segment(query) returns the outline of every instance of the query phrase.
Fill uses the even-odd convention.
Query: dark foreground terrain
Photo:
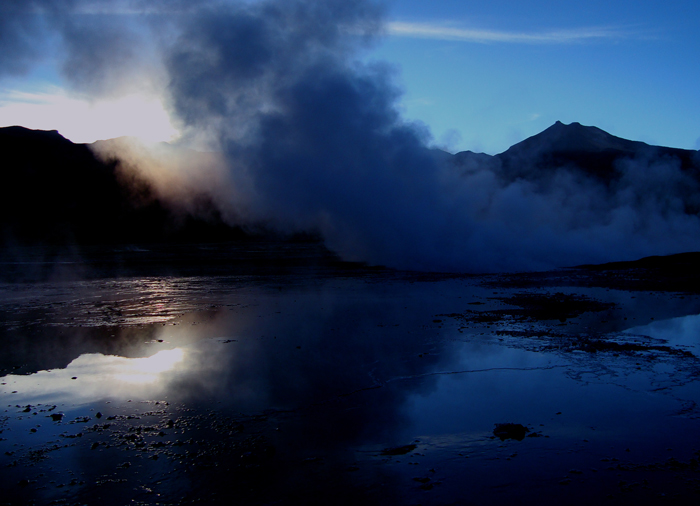
[[[241,243],[197,246],[83,249],[79,255],[51,255],[39,250],[16,251],[2,259],[5,280],[0,286],[0,464],[1,504],[425,504],[698,504],[700,493],[700,289],[696,255],[649,259],[636,263],[569,269],[546,273],[492,276],[451,276],[409,273],[344,264],[314,243]]]

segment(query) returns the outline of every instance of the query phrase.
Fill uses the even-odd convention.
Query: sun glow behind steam
[[[95,141],[125,136],[135,137],[146,143],[166,142],[175,140],[179,134],[161,100],[157,97],[144,94],[132,94],[112,99],[104,99],[89,101],[69,96],[59,88],[51,88],[46,91],[33,93],[14,91],[0,93],[0,126],[18,125],[33,129],[50,130],[57,130],[65,137],[76,143],[91,143]]]

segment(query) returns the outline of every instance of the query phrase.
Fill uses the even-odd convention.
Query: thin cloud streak
[[[567,44],[591,41],[621,39],[629,37],[630,33],[617,28],[609,27],[591,27],[535,32],[514,32],[484,29],[466,28],[460,28],[438,24],[404,22],[397,21],[387,23],[387,33],[394,36],[479,43],[551,44]]]

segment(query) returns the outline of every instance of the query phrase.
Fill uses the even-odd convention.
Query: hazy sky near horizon
[[[614,0],[571,3],[548,0],[492,0],[488,2],[465,0],[391,0],[386,3],[384,33],[370,48],[356,56],[365,61],[386,61],[394,71],[394,82],[403,92],[398,105],[405,118],[427,124],[436,144],[454,151],[468,149],[495,154],[559,121],[594,125],[621,137],[680,148],[700,149],[700,31],[696,30],[700,12],[698,0]],[[70,87],[50,48],[45,49],[45,59],[37,59],[32,66],[13,72],[0,73],[0,127],[18,123],[31,128],[56,128],[76,143],[129,134],[152,140],[167,140],[178,134],[152,89],[90,98]],[[0,41],[12,29],[0,21]],[[126,3],[103,1],[102,6]]]

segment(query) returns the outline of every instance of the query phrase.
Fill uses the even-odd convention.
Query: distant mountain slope
[[[561,170],[567,170],[589,177],[606,184],[611,184],[622,175],[622,164],[627,161],[649,164],[654,163],[676,163],[683,171],[700,180],[700,153],[696,151],[654,146],[641,142],[623,139],[612,135],[596,127],[584,126],[575,122],[568,125],[557,122],[542,132],[516,144],[504,152],[494,156],[469,152],[462,152],[454,155],[454,163],[467,171],[486,166],[497,173],[503,181],[512,181],[520,179],[536,182],[546,181]]]
[[[72,143],[55,131],[35,131],[20,127],[0,128],[0,149],[4,157],[0,169],[0,246],[49,243],[66,244],[104,244],[185,241],[217,241],[249,237],[247,231],[225,224],[218,206],[210,186],[197,186],[197,180],[207,180],[203,153],[174,151],[184,165],[191,168],[192,178],[179,183],[177,194],[167,195],[138,170],[126,171],[128,164],[109,157],[97,158],[91,146]],[[662,240],[670,223],[684,232],[700,215],[700,152],[655,146],[615,137],[598,128],[557,122],[552,127],[515,145],[503,153],[493,156],[468,151],[451,155],[436,150],[434,160],[449,164],[465,174],[487,171],[496,175],[473,180],[488,182],[483,194],[508,188],[511,183],[526,182],[517,188],[527,204],[541,205],[544,201],[559,235],[561,230],[588,230],[591,226],[607,227],[612,219],[628,213],[637,213],[625,230],[650,229]],[[492,217],[508,220],[514,217],[497,208]],[[228,189],[224,184],[216,187],[219,199]],[[490,196],[509,198],[512,193],[500,192]],[[675,232],[682,240],[693,234]],[[99,143],[103,148],[120,140]],[[489,212],[489,208],[481,208],[479,217]],[[525,237],[531,229],[519,228]],[[555,217],[560,209],[565,216]],[[590,217],[598,219],[592,226]]]
[[[0,149],[3,159],[0,169],[0,244],[69,243],[111,243],[239,237],[243,231],[226,226],[217,216],[214,207],[205,220],[199,216],[185,215],[170,208],[160,201],[146,181],[133,174],[127,183],[120,175],[116,162],[106,163],[98,160],[87,145],[75,144],[61,136],[57,131],[39,131],[17,127],[0,128]],[[211,204],[202,202],[203,208]]]

